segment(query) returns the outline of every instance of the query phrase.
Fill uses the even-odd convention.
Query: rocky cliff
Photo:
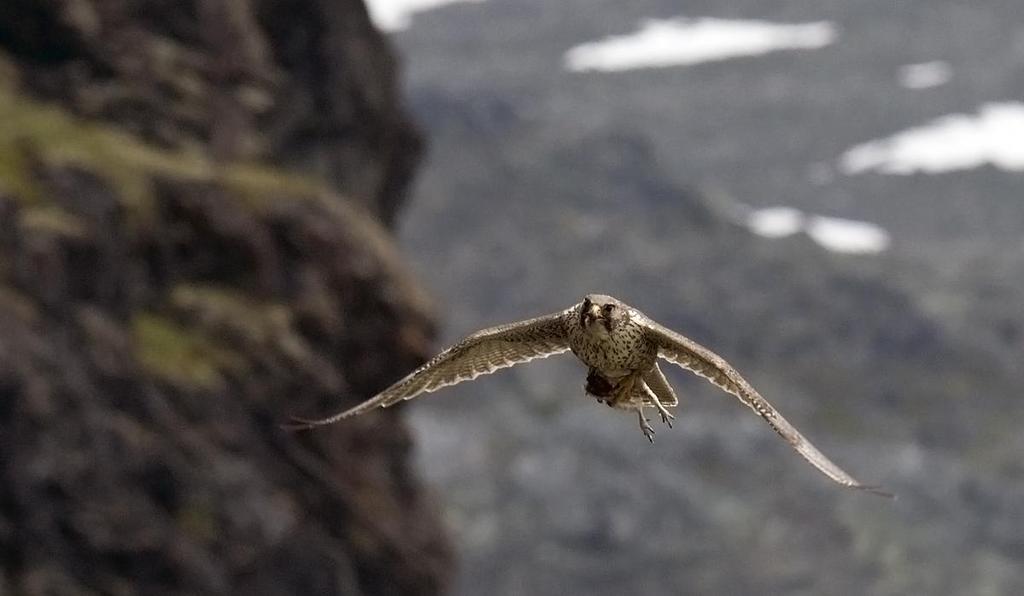
[[[386,224],[393,219],[422,148],[396,97],[394,58],[357,1],[297,0],[221,0],[121,2],[110,0],[13,0],[0,13],[0,482],[0,593],[48,594],[433,593],[443,592],[452,564],[435,511],[409,468],[409,433],[392,412],[302,436],[285,433],[277,425],[291,413],[316,414],[365,397],[426,357],[433,328],[428,302],[396,253]]]

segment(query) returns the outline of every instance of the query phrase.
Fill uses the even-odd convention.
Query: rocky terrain
[[[411,440],[398,415],[381,415],[315,433],[291,435],[277,426],[291,413],[317,414],[372,393],[430,354],[433,324],[430,304],[395,247],[389,230],[421,152],[421,140],[396,98],[396,61],[358,1],[236,0],[125,3],[106,0],[13,0],[0,11],[0,487],[0,594],[437,594],[448,586],[453,560],[437,514],[410,465]]]

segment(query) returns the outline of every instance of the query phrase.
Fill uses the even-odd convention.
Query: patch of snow
[[[781,238],[800,233],[804,233],[822,247],[833,252],[852,254],[870,254],[882,252],[890,246],[890,237],[887,231],[873,223],[816,215],[809,215],[795,208],[779,206],[749,211],[745,217],[745,226],[759,236],[770,238]]]
[[[844,153],[840,160],[840,168],[848,175],[874,171],[886,174],[905,175],[920,172],[932,174],[976,168],[989,164],[1005,170],[1018,171],[1024,170],[1024,103],[1013,102],[983,104],[977,115],[955,114],[940,118],[922,127],[909,129],[886,139],[876,140],[856,146]]]
[[[747,227],[756,234],[764,237],[777,238],[789,236],[802,231],[805,223],[805,216],[800,210],[793,208],[780,206],[761,209],[754,211],[747,216]]]
[[[411,23],[413,14],[438,8],[447,4],[471,2],[479,3],[485,0],[366,0],[366,5],[373,23],[381,30],[391,32],[407,29]]]
[[[904,65],[899,69],[898,79],[901,85],[909,89],[919,90],[936,87],[948,83],[952,76],[952,70],[949,64],[943,61],[932,61],[930,62]]]
[[[890,237],[887,231],[874,223],[822,216],[813,216],[808,219],[805,230],[809,237],[825,248],[834,252],[854,254],[869,254],[882,252],[890,246]]]
[[[678,18],[666,20],[646,20],[637,32],[626,35],[612,36],[603,40],[581,44],[567,51],[564,58],[565,67],[572,71],[609,71],[689,65],[738,57],[758,55],[781,50],[821,48],[831,44],[837,36],[835,27],[830,22],[815,22],[799,24],[782,24],[751,20],[729,20],[713,18],[684,19]]]

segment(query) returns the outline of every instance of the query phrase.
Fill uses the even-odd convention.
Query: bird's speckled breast
[[[649,369],[656,359],[656,346],[647,340],[644,327],[636,322],[640,316],[632,316],[630,320],[621,321],[610,333],[606,331],[601,324],[595,324],[586,329],[576,322],[568,322],[569,330],[569,345],[572,352],[586,365],[596,369],[609,378],[619,377],[633,371]]]

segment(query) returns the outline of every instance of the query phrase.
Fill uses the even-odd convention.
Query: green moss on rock
[[[253,345],[271,348],[298,359],[303,359],[309,356],[307,345],[293,327],[293,312],[284,304],[255,300],[238,291],[226,287],[195,284],[182,284],[172,290],[170,300],[172,307],[192,318],[202,321],[204,325],[220,330]]]
[[[184,326],[168,318],[150,313],[144,313],[135,316],[132,322],[132,329],[136,347],[136,355],[141,365],[151,374],[169,383],[195,389],[218,389],[224,384],[223,372],[243,370],[246,365],[243,357],[203,334],[200,330]]]
[[[46,200],[27,156],[31,154],[47,165],[80,167],[99,177],[114,190],[130,214],[144,217],[154,209],[152,182],[155,177],[219,184],[233,191],[254,208],[264,208],[270,198],[326,198],[329,194],[327,187],[317,180],[253,163],[215,163],[198,150],[169,150],[158,148],[109,125],[91,123],[75,118],[60,108],[42,104],[17,94],[8,87],[0,87],[0,186],[24,204],[39,204]]]
[[[86,224],[62,208],[53,205],[33,206],[22,209],[19,214],[19,225],[22,230],[29,233],[47,233],[72,238],[84,238],[90,233]]]

